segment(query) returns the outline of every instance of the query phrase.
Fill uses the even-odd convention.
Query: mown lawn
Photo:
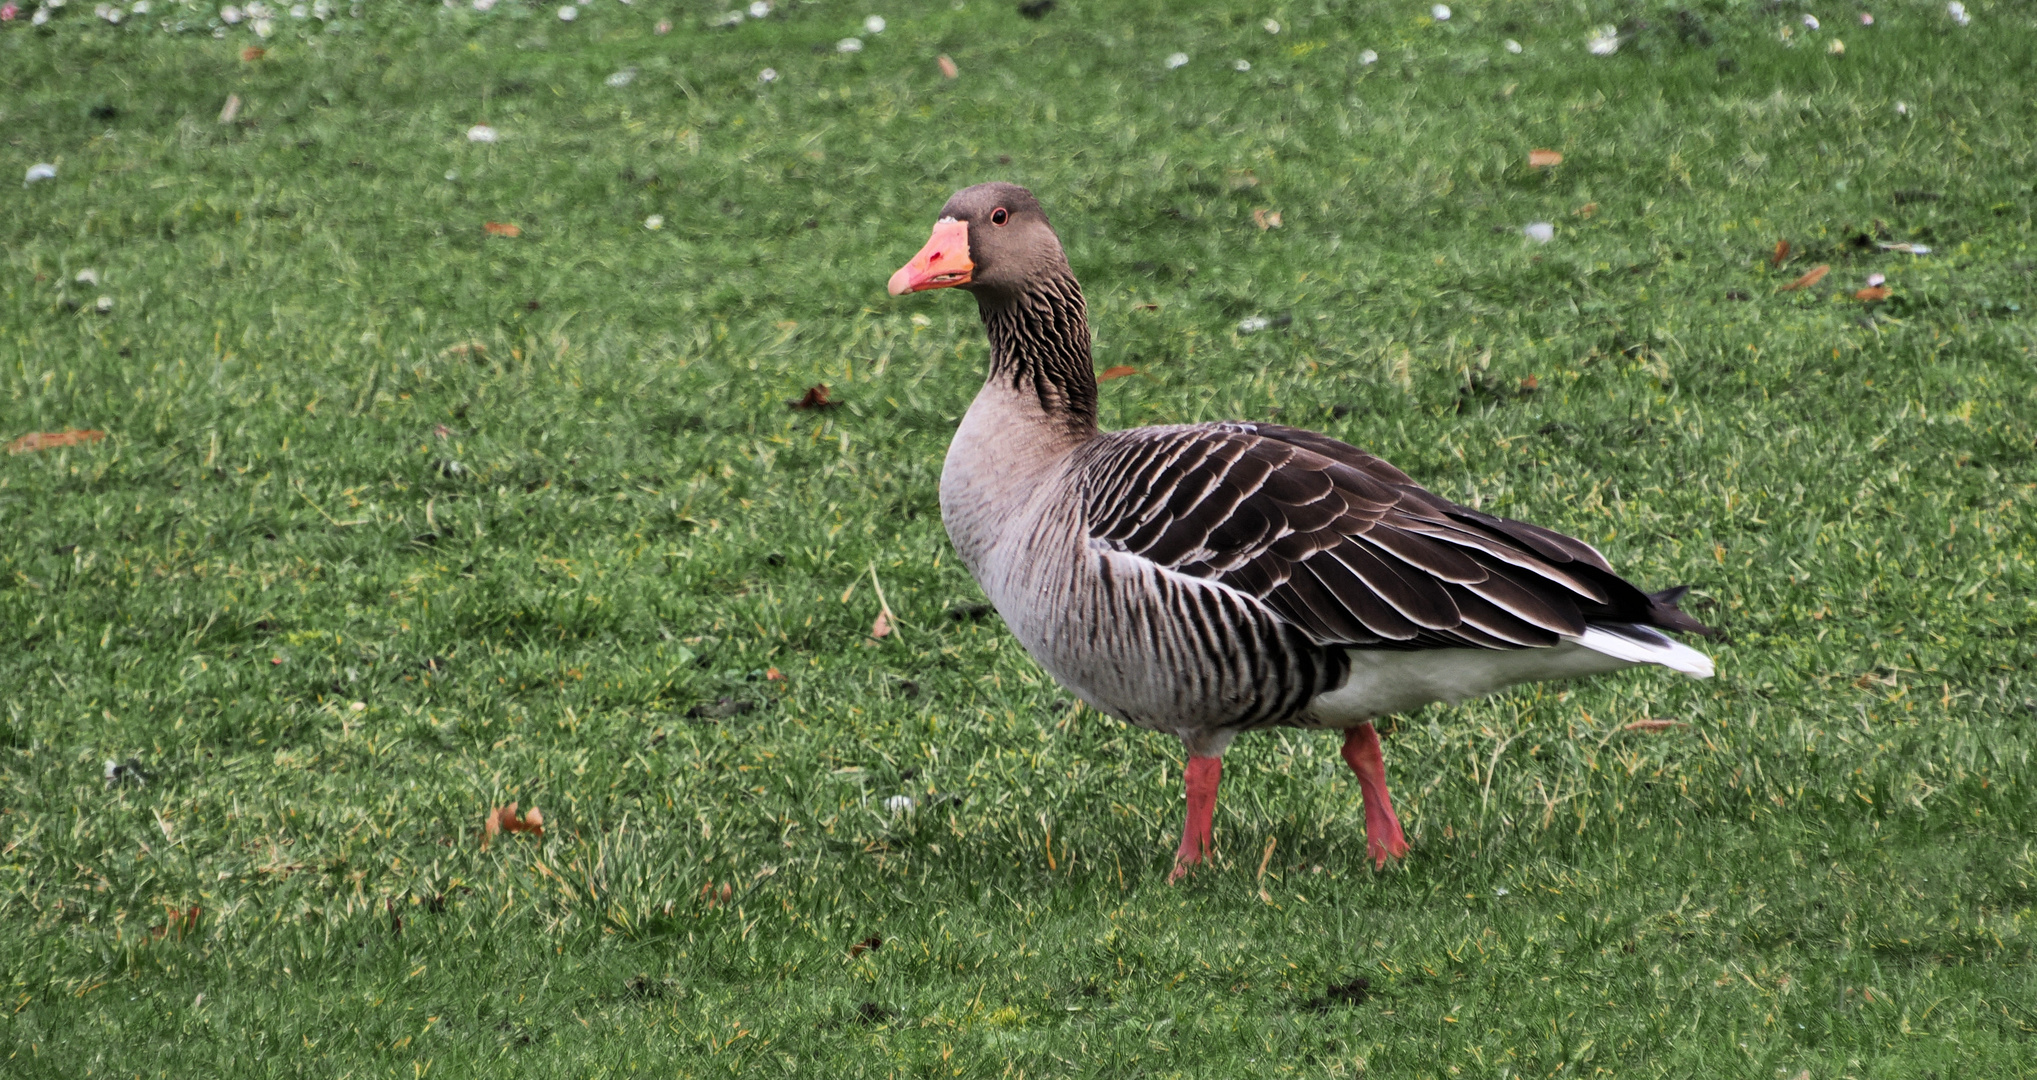
[[[57,166],[0,203],[0,435],[103,429],[105,440],[0,458],[0,1070],[10,1076],[1396,1076],[1963,1077],[2037,1074],[2037,250],[2037,15],[2027,4],[1974,0],[1963,28],[1936,3],[1771,5],[1470,2],[1437,23],[1416,3],[1062,4],[1035,21],[1002,2],[783,3],[765,19],[711,29],[719,3],[462,8],[384,3],[276,25],[259,59],[248,20],[214,38],[175,0],[110,26],[73,1],[44,27],[0,22],[0,174]],[[1402,717],[1386,751],[1415,852],[1384,873],[1366,863],[1359,800],[1327,734],[1248,735],[1228,754],[1215,863],[1178,888],[1164,883],[1181,810],[1179,746],[1076,707],[1012,643],[946,545],[935,490],[946,437],[981,379],[983,336],[966,297],[883,295],[952,189],[995,177],[1028,184],[1049,208],[1089,293],[1099,365],[1138,368],[1102,388],[1109,424],[1276,416],[1374,449],[1449,497],[1582,535],[1650,588],[1689,582],[1721,674],[1707,683],[1642,672]],[[484,813],[509,801],[542,808],[547,831],[480,844]],[[1616,54],[1585,50],[1599,24],[1622,28]],[[880,585],[898,630],[872,641]],[[787,408],[822,383],[837,408]]]

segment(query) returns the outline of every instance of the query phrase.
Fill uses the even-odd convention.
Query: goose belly
[[[1288,721],[1342,675],[1340,658],[1273,617],[1253,599],[1224,586],[1168,572],[1136,557],[1078,543],[1072,551],[1027,550],[1003,561],[1003,578],[982,583],[1016,637],[1049,674],[1093,707],[1141,727],[1171,732],[1198,745],[1211,733]]]
[[[1517,683],[1589,676],[1636,666],[1633,661],[1617,658],[1567,640],[1553,647],[1504,650],[1466,649],[1392,650],[1348,648],[1349,673],[1340,685],[1315,697],[1307,706],[1307,721],[1322,726],[1348,726],[1390,714],[1407,712],[1435,702],[1454,704],[1486,695]]]

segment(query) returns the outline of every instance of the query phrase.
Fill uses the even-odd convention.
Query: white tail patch
[[[1663,666],[1695,678],[1710,678],[1716,673],[1709,656],[1645,627],[1621,625],[1617,631],[1597,626],[1588,626],[1583,635],[1566,639],[1596,652],[1628,662]]]

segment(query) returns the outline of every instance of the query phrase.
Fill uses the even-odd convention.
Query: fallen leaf
[[[485,221],[484,226],[484,232],[490,235],[514,238],[520,236],[521,228],[512,223]]]
[[[881,948],[884,942],[880,935],[873,934],[869,937],[851,946],[848,952],[848,958],[854,959],[866,953],[874,952]]]
[[[880,611],[873,624],[870,634],[871,638],[880,640],[892,634],[892,627],[886,612]]]
[[[484,820],[482,844],[482,850],[487,850],[495,836],[501,832],[527,832],[542,837],[544,820],[542,814],[535,806],[521,816],[517,814],[518,804],[514,802],[506,806],[491,809]]]
[[[151,938],[159,940],[168,937],[181,938],[196,932],[203,910],[196,905],[181,911],[173,905],[166,905],[166,923],[162,926],[151,928],[150,933]]]
[[[822,410],[834,408],[840,403],[831,401],[829,388],[824,384],[818,384],[807,389],[801,398],[787,402],[789,408],[800,410]]]
[[[1780,291],[1796,291],[1808,288],[1816,284],[1828,274],[1831,268],[1829,264],[1820,264],[1807,272],[1787,285],[1782,286]]]
[[[1537,376],[1531,374],[1521,379],[1519,383],[1519,391],[1522,396],[1534,393],[1539,389],[1539,381]]]
[[[17,454],[81,444],[95,443],[104,439],[106,435],[104,431],[70,429],[62,432],[26,434],[10,442],[7,447],[7,453]]]
[[[1124,365],[1117,365],[1109,368],[1097,375],[1097,382],[1108,381],[1140,373],[1137,368]]]
[[[1145,303],[1136,305],[1137,310],[1152,312],[1156,312],[1160,310],[1160,306],[1156,303]]]
[[[1599,207],[1596,202],[1590,202],[1573,211],[1573,215],[1588,218],[1592,217],[1595,214]]]
[[[1258,227],[1263,230],[1268,230],[1281,227],[1282,219],[1280,212],[1262,208],[1253,210],[1253,220]]]
[[[732,883],[721,883],[718,888],[714,882],[705,883],[700,892],[700,897],[707,906],[714,907],[728,903],[732,899],[733,893]]]
[[[1771,260],[1771,267],[1779,266],[1788,256],[1791,250],[1791,244],[1785,239],[1779,239],[1776,243]]]
[[[485,359],[487,355],[487,349],[486,344],[478,340],[471,340],[466,342],[458,343],[447,347],[438,354],[442,357],[468,357],[476,359]]]
[[[266,50],[258,46],[249,46],[240,51],[240,59],[245,62],[252,62],[261,60],[266,55]]]
[[[1656,719],[1644,719],[1630,722],[1622,726],[1622,730],[1631,731],[1660,731],[1672,728],[1690,726],[1686,723],[1676,721]]]
[[[1536,168],[1552,167],[1561,163],[1565,159],[1561,153],[1553,150],[1537,148],[1530,151],[1528,157],[1529,167]]]
[[[780,670],[774,667],[767,669],[765,677],[769,681],[785,681],[786,678]]]
[[[937,57],[937,62],[944,77],[951,80],[958,78],[959,72],[957,66],[949,56],[944,54]]]
[[[1891,294],[1891,290],[1885,286],[1871,286],[1858,290],[1854,295],[1855,299],[1865,302],[1877,302],[1885,299]]]

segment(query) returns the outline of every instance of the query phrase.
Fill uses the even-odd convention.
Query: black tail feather
[[[1716,637],[1720,632],[1702,623],[1679,609],[1678,603],[1688,592],[1691,586],[1682,585],[1648,594],[1654,625],[1667,629],[1696,634],[1707,637]]]

